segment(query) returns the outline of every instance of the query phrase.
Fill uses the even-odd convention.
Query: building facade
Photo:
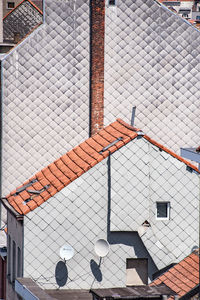
[[[177,262],[191,252],[191,248],[196,246],[198,242],[198,212],[199,176],[198,169],[192,165],[139,131],[119,119],[93,137],[87,140],[51,164],[15,190],[3,201],[8,210],[8,273],[11,279],[7,283],[8,299],[13,299],[14,288],[12,286],[17,276],[30,277],[44,289],[54,289],[58,288],[73,289],[106,288],[146,284],[153,279],[153,274],[165,267]],[[95,243],[100,239],[107,240],[110,246],[108,254],[101,261],[94,249]],[[64,262],[60,256],[60,249],[67,244],[71,245],[74,250],[74,256],[68,261]]]
[[[198,128],[199,118],[199,70],[198,47],[200,36],[199,31],[184,20],[153,0],[138,1],[104,1],[94,1],[92,6],[88,0],[69,1],[59,0],[53,2],[46,0],[45,23],[5,57],[2,62],[2,112],[3,118],[2,137],[2,192],[3,196],[50,162],[58,156],[63,154],[63,149],[69,150],[89,136],[94,131],[90,127],[91,123],[97,131],[104,125],[109,124],[117,117],[121,117],[127,121],[131,119],[132,107],[136,105],[136,125],[142,128],[150,135],[156,135],[159,141],[178,152],[181,146],[195,146],[199,140],[199,132]],[[104,25],[105,27],[105,61],[104,54]],[[93,34],[98,29],[99,38]],[[90,43],[93,39],[98,42],[95,48],[96,43]],[[91,22],[89,17],[90,13],[93,18]],[[94,30],[90,33],[91,25]]]
[[[5,17],[8,13],[22,2],[22,0],[2,0],[3,4],[3,16]],[[34,3],[41,11],[43,6],[42,2],[44,1],[40,0],[34,0],[30,2]]]

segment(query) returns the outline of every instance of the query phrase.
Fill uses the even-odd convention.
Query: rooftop
[[[108,156],[138,136],[141,136],[151,143],[184,163],[192,169],[199,173],[200,171],[192,164],[165,147],[144,134],[141,130],[131,126],[120,119],[117,120],[106,127],[97,134],[88,139],[43,169],[28,180],[23,184],[13,191],[5,198],[1,201],[14,212],[20,215],[25,215],[39,206],[53,196],[58,192]]]
[[[188,256],[180,262],[153,281],[150,285],[159,285],[163,283],[175,292],[180,298],[188,293],[193,289],[198,286],[199,282],[199,255],[198,251],[194,251]]]
[[[107,300],[116,299],[139,299],[144,298],[151,299],[160,299],[161,294],[162,295],[166,295],[170,296],[175,294],[171,289],[164,284],[160,284],[162,285],[154,286],[133,286],[121,288],[93,289],[91,290],[92,294],[98,297],[97,299],[109,299]]]

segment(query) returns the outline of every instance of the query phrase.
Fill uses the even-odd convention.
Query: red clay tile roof
[[[158,285],[162,283],[166,285],[171,289],[180,297],[184,296],[186,294],[191,290],[196,287],[199,283],[199,256],[198,251],[194,251],[188,256],[180,262],[153,281],[150,285]],[[174,298],[169,298],[172,299]]]
[[[15,190],[9,194],[6,198],[8,205],[20,214],[25,215],[39,206],[53,196],[63,188],[108,156],[109,155],[138,136],[137,132],[140,130],[131,126],[120,119],[117,119],[116,121],[103,129],[97,134],[88,139],[43,169]],[[153,140],[147,136],[144,136],[145,139],[184,163],[199,173],[198,169],[187,161]],[[123,139],[116,142],[117,143],[104,152],[100,153],[100,151],[111,143],[116,141],[119,137]],[[41,190],[41,194],[35,194],[28,192],[30,190]],[[29,186],[21,192],[17,191],[22,187],[27,185],[29,182]],[[36,182],[30,184],[30,182],[36,178]]]

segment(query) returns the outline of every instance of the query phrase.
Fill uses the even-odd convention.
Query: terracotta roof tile
[[[99,132],[99,133],[88,139],[64,155],[48,166],[43,169],[19,187],[24,187],[25,190],[16,195],[16,192],[19,188],[10,193],[6,198],[10,205],[20,214],[24,215],[42,204],[59,191],[109,155],[130,141],[137,137],[137,132],[139,129],[133,127],[118,118],[117,120]],[[199,172],[197,168],[174,153],[156,142],[147,136],[143,136],[146,140],[162,149],[191,167],[195,170]],[[34,179],[38,180],[27,188],[25,187]],[[104,147],[108,147],[109,149],[101,153]],[[38,194],[27,191],[34,190],[38,191]],[[115,145],[109,145],[114,141]],[[118,138],[122,138],[122,140],[117,141]]]
[[[77,172],[76,174],[73,168],[73,170],[70,168],[74,166],[70,164],[69,163],[70,167],[65,164],[63,158],[60,158],[60,160],[57,160],[55,163],[55,164],[59,170],[63,173],[66,178],[66,184],[70,184],[69,183],[77,178]],[[79,172],[81,171],[79,168]],[[75,167],[77,167],[76,164]]]
[[[175,292],[180,296],[184,296],[186,294],[191,290],[196,287],[199,283],[199,256],[198,251],[195,251],[188,256],[179,263],[173,267],[153,281],[150,285],[157,285],[161,283],[162,282],[172,289]]]

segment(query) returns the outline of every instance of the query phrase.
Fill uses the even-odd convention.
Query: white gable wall
[[[159,269],[173,262],[179,261],[191,252],[192,248],[198,244],[198,214],[199,192],[199,176],[186,170],[186,165],[164,151],[159,151],[158,148],[142,138],[131,142],[113,154],[111,161],[112,186],[111,193],[111,230],[116,231],[136,231],[141,224],[147,219],[151,226],[142,238],[144,243]],[[164,202],[170,202],[170,220],[156,220],[156,202]],[[122,179],[118,174],[122,174]]]
[[[141,137],[132,141],[111,155],[110,159],[105,159],[32,212],[29,213],[25,219],[24,240],[24,277],[31,277],[44,288],[54,288],[58,287],[55,276],[55,271],[62,265],[58,250],[65,244],[70,244],[75,250],[75,256],[66,263],[68,274],[63,288],[80,288],[126,286],[126,258],[149,258],[149,279],[152,279],[152,275],[157,269],[155,265],[160,269],[185,257],[198,242],[198,195],[199,191],[198,180],[198,175],[187,171],[184,163],[180,162],[167,153],[161,151]],[[109,255],[102,260],[101,271],[96,270],[99,259],[94,251],[94,244],[99,238],[107,239],[111,245]],[[170,201],[171,206],[170,215],[170,220],[162,221],[155,220],[155,209],[156,201]],[[136,232],[138,228],[146,219],[152,225],[141,239]],[[95,268],[96,280],[92,272]]]
[[[37,281],[43,288],[57,288],[55,273],[56,266],[61,265],[60,261],[59,252],[60,247],[68,243],[75,249],[75,254],[73,258],[66,263],[68,271],[68,279],[63,288],[80,288],[126,286],[126,258],[135,258],[140,257],[149,259],[149,278],[152,279],[152,275],[157,269],[154,264],[137,233],[131,232],[117,233],[117,234],[109,232],[108,224],[109,188],[107,160],[104,160],[65,188],[35,210],[29,213],[25,219],[24,234],[24,277],[30,277]],[[107,239],[111,245],[109,255],[102,260],[101,273],[96,271],[97,281],[92,273],[91,266],[95,269],[95,262],[99,264],[99,259],[94,251],[94,244],[100,238]]]

